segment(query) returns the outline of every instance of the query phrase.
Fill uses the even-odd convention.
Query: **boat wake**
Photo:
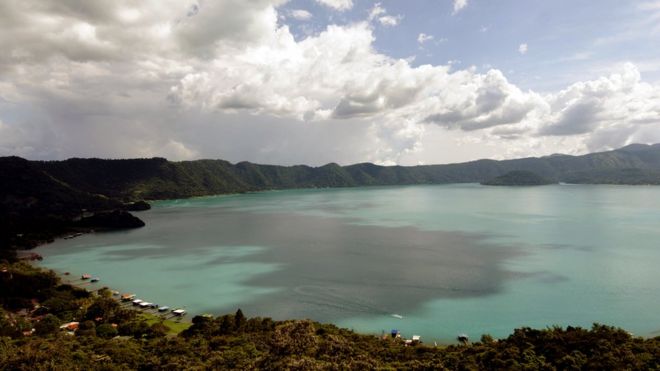
[[[299,301],[307,304],[311,304],[328,308],[333,308],[341,312],[367,313],[369,314],[388,315],[392,313],[379,307],[373,303],[363,299],[355,297],[350,297],[333,289],[320,286],[314,286],[309,285],[305,286],[298,286],[293,291],[300,296]]]

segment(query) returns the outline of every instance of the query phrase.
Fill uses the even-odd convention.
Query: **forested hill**
[[[221,160],[206,160],[171,162],[161,158],[121,160],[82,159],[71,159],[63,161],[31,162],[33,166],[56,179],[80,191],[126,200],[172,198],[273,189],[386,185],[461,183],[483,182],[511,171],[531,171],[547,179],[570,183],[633,184],[660,184],[660,144],[652,145],[635,144],[617,150],[579,156],[555,155],[544,157],[500,161],[484,160],[449,165],[401,166],[382,166],[366,163],[344,166],[329,164],[320,167],[259,165],[247,162],[234,164]]]

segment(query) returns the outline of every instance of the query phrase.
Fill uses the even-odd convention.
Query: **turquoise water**
[[[186,307],[190,312],[220,314],[242,308],[247,315],[286,318],[310,318],[373,334],[398,328],[404,336],[421,335],[425,340],[451,341],[459,332],[478,338],[483,332],[502,337],[521,326],[543,327],[555,325],[589,326],[594,322],[620,326],[642,336],[658,335],[660,319],[660,187],[558,185],[526,188],[490,187],[467,185],[451,185],[279,191],[156,202],[152,210],[138,214],[148,225],[144,228],[125,232],[97,233],[40,247],[44,266],[78,275],[86,272],[101,277],[100,283],[159,304]]]

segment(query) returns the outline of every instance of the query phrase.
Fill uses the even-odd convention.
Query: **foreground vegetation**
[[[505,339],[495,340],[486,334],[476,343],[435,347],[422,344],[407,346],[400,340],[359,334],[330,325],[304,320],[274,321],[268,318],[246,318],[239,309],[236,314],[217,317],[197,316],[190,327],[176,335],[154,315],[144,316],[112,299],[108,290],[93,293],[61,283],[55,275],[23,263],[4,263],[0,278],[0,299],[3,308],[0,312],[0,369],[15,370],[53,369],[57,370],[184,369],[350,369],[532,369],[536,370],[571,369],[622,369],[643,370],[660,368],[660,338],[648,339],[637,338],[620,329],[599,325],[587,330],[579,328],[519,329]],[[80,322],[75,332],[60,329],[60,325],[73,320]]]

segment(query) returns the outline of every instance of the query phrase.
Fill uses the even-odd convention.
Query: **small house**
[[[60,330],[61,329],[69,331],[73,331],[77,330],[79,326],[79,322],[70,322],[60,326]]]

